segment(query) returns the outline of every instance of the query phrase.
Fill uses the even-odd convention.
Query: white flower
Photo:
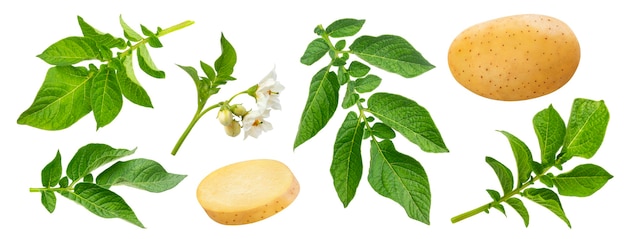
[[[278,98],[279,94],[284,88],[278,81],[276,81],[277,76],[274,68],[266,77],[262,79],[258,85],[256,92],[256,98],[257,104],[260,110],[269,109],[275,109],[280,110],[281,108],[280,102]]]
[[[269,109],[262,110],[258,109],[249,112],[245,115],[243,119],[244,139],[248,136],[253,136],[251,137],[257,138],[263,132],[269,131],[273,128],[271,123],[265,120],[265,118],[269,117]]]

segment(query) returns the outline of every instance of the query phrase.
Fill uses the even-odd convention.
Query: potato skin
[[[490,99],[509,101],[525,100],[539,97],[553,92],[565,85],[573,76],[578,66],[580,59],[580,46],[576,36],[569,26],[560,20],[549,16],[533,14],[524,14],[504,17],[491,20],[470,27],[460,33],[451,43],[448,54],[448,64],[453,77],[463,86],[474,93]]]

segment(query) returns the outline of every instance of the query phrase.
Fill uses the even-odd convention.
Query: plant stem
[[[220,107],[223,103],[224,102],[220,102],[209,107],[205,110],[201,110],[203,109],[199,107],[195,114],[188,126],[180,137],[173,149],[171,153],[172,155],[176,155],[176,154],[190,132],[201,117],[209,111],[215,108]]]
[[[481,206],[474,209],[461,214],[456,216],[451,219],[451,222],[454,223],[461,221],[468,218],[485,211],[489,209],[491,207],[491,203],[487,203],[487,204]]]
[[[191,21],[187,20],[187,21],[182,22],[173,26],[164,29],[158,33],[157,37],[161,37],[173,32],[184,28],[193,24],[195,22]],[[120,56],[123,57],[129,54],[136,49],[141,45],[148,43],[148,38],[145,38],[133,45],[128,49],[121,53]]]
[[[68,187],[66,188],[29,188],[29,192],[34,192],[51,191],[57,191],[55,192],[64,191],[72,191],[73,189],[72,187]]]

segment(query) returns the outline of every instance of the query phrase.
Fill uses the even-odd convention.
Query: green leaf
[[[99,48],[96,42],[90,38],[73,36],[65,38],[54,43],[37,56],[49,64],[59,66],[67,66],[87,60],[93,60],[102,59]]]
[[[42,186],[48,188],[56,186],[59,182],[60,179],[62,175],[62,171],[61,156],[59,151],[57,151],[57,153],[54,159],[44,167],[41,173]]]
[[[505,201],[505,202],[513,208],[522,218],[526,227],[528,227],[529,223],[529,215],[527,210],[523,203],[520,199],[516,198],[510,198]]]
[[[64,66],[57,66],[49,69],[47,73],[44,81],[36,96],[34,101],[30,107],[19,116],[17,123],[47,130],[58,130],[67,128],[76,122],[91,111],[90,96],[89,92],[91,87],[91,77],[86,68],[82,67]]]
[[[304,53],[300,58],[300,62],[305,65],[311,65],[316,62],[320,59],[328,52],[330,48],[325,41],[321,38],[318,38],[309,43]]]
[[[604,101],[595,101],[577,98],[574,102],[572,108],[571,113],[567,127],[564,141],[563,152],[569,156],[573,157],[575,156],[589,159],[597,152],[604,138],[609,120],[609,113]]]
[[[356,77],[361,77],[365,76],[369,72],[371,68],[368,66],[358,61],[352,61],[349,66],[348,71],[351,76]]]
[[[398,152],[391,141],[385,140],[378,142],[375,140],[371,140],[371,159],[368,180],[373,189],[381,195],[393,200],[402,206],[405,210],[409,217],[429,225],[429,216],[431,201],[431,196],[429,182],[425,171],[419,162],[407,155]]]
[[[165,72],[162,71],[157,68],[152,59],[148,51],[148,48],[143,44],[139,44],[139,46],[137,49],[137,53],[138,61],[140,68],[143,71],[147,74],[153,77],[158,78],[165,78]]]
[[[352,36],[359,32],[366,20],[350,19],[340,19],[330,24],[326,29],[326,31],[330,37],[334,37],[335,38]]]
[[[146,27],[142,25],[140,25],[142,33],[147,36],[148,43],[151,47],[155,48],[159,48],[163,46],[159,39],[157,35],[151,31]]]
[[[381,78],[375,75],[367,75],[366,77],[360,78],[355,81],[355,90],[360,93],[365,93],[370,92],[376,89],[380,84],[382,80]]]
[[[337,42],[334,47],[335,47],[335,49],[340,51],[344,49],[346,45],[346,40],[343,39],[338,41]]]
[[[118,69],[117,74],[118,84],[123,95],[127,99],[135,104],[139,105],[144,107],[153,108],[150,97],[145,90],[141,85],[137,79],[135,75],[132,63],[132,55],[122,58],[122,66]]]
[[[554,185],[554,175],[552,173],[548,173],[539,177],[540,182],[547,186],[547,187],[552,188]]]
[[[90,96],[92,108],[97,125],[97,129],[105,126],[114,120],[121,110],[123,103],[122,93],[119,86],[116,72],[114,69],[110,69],[107,65],[102,65],[100,69],[93,79],[92,86],[90,90]]]
[[[406,78],[414,77],[434,68],[411,44],[401,37],[392,35],[382,35],[377,37],[367,36],[362,36],[356,39],[349,47],[352,53],[356,54],[360,58],[373,65],[387,71],[398,74]]]
[[[486,157],[486,161],[492,168],[496,174],[503,190],[503,193],[506,194],[512,191],[514,183],[514,181],[512,173],[510,169],[495,159],[490,157]]]
[[[68,187],[69,185],[69,180],[67,176],[63,176],[60,180],[59,183],[59,187],[64,188]]]
[[[561,203],[557,194],[549,189],[541,188],[537,189],[533,188],[528,188],[523,192],[523,196],[531,200],[548,209],[560,218],[571,228],[571,225],[563,210]]]
[[[104,144],[97,144],[93,143],[84,146],[79,149],[69,163],[65,174],[72,180],[75,181],[88,175],[95,169],[116,159],[133,154],[136,150],[116,149]]]
[[[383,139],[392,139],[396,136],[395,132],[392,128],[387,125],[383,123],[377,122],[372,127],[372,134],[377,137]]]
[[[200,61],[201,68],[206,76],[210,81],[213,81],[215,79],[216,75],[215,70],[208,64],[202,61]]]
[[[499,204],[493,204],[492,207],[496,209],[502,213],[506,216],[506,214],[504,206],[502,204],[498,203]]]
[[[405,137],[410,141],[419,146],[424,152],[449,152],[437,128],[428,111],[414,101],[399,95],[387,93],[374,93],[368,100],[368,111],[387,125],[394,129]]]
[[[537,135],[541,152],[541,160],[543,166],[553,166],[556,155],[563,145],[563,141],[565,134],[565,123],[557,111],[550,105],[549,107],[536,114],[533,119],[533,124],[536,135]]]
[[[224,78],[228,78],[232,75],[237,59],[236,51],[235,50],[229,41],[225,38],[223,34],[222,34],[220,39],[222,52],[218,59],[214,62],[215,69],[217,72],[217,79]]]
[[[96,179],[96,184],[104,188],[109,188],[115,185],[124,185],[148,191],[157,193],[166,191],[178,185],[187,175],[183,175],[168,173],[158,162],[147,159],[139,158],[126,161],[118,161],[98,175]]]
[[[340,86],[337,80],[337,75],[333,72],[329,71],[329,67],[324,67],[314,75],[310,84],[308,98],[301,117],[298,130],[294,144],[294,149],[314,136],[325,126],[333,115],[338,105],[339,91]]]
[[[134,42],[138,42],[144,39],[143,38],[143,37],[124,22],[121,15],[119,16],[119,20],[124,32],[124,36],[129,40]]]
[[[94,214],[104,218],[120,218],[142,228],[145,228],[128,204],[117,194],[109,190],[92,183],[77,183],[73,192],[69,191],[61,191],[60,193],[65,197],[81,205]]]
[[[117,38],[107,33],[103,33],[93,27],[86,22],[84,20],[82,17],[78,16],[79,25],[84,36],[85,37],[92,39],[99,44],[109,49],[115,47],[122,49],[126,48],[126,44],[124,40],[120,38]]]
[[[359,101],[360,97],[358,94],[354,93],[355,88],[355,84],[353,81],[349,81],[347,85],[345,94],[342,103],[342,108],[347,109],[354,105]]]
[[[530,150],[526,144],[515,136],[505,131],[497,131],[502,133],[503,135],[507,137],[515,158],[518,171],[518,184],[517,182],[518,187],[529,180],[532,172],[532,164],[533,160]]]
[[[501,196],[499,192],[495,190],[489,189],[486,190],[487,192],[494,201],[497,201],[501,199]]]
[[[340,66],[337,73],[338,77],[338,81],[340,85],[343,85],[349,82],[350,80],[350,76],[345,67],[344,66]]]
[[[585,164],[577,166],[569,172],[563,173],[553,178],[554,184],[557,188],[560,195],[567,196],[572,196],[583,197],[590,196],[605,185],[609,179],[614,177],[601,167],[593,164]]]
[[[364,124],[355,112],[350,111],[347,115],[337,134],[334,145],[333,155],[333,159],[330,170],[333,180],[335,189],[339,198],[346,208],[350,202],[354,197],[363,173],[363,166],[361,152],[361,145],[363,134]]]
[[[53,213],[55,209],[56,205],[56,196],[53,191],[46,190],[42,190],[44,191],[41,191],[41,202],[42,204],[46,209],[49,213]]]

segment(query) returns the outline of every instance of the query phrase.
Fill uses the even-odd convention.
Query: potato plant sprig
[[[219,109],[217,116],[218,120],[224,127],[225,133],[232,137],[239,136],[242,127],[244,130],[244,139],[250,136],[257,138],[263,131],[271,130],[273,125],[264,118],[269,117],[269,113],[271,109],[280,109],[278,96],[284,87],[280,83],[276,81],[276,72],[273,70],[257,84],[252,85],[248,89],[235,94],[227,100],[221,101],[207,107],[208,99],[219,92],[222,86],[237,79],[232,76],[237,59],[237,55],[235,50],[231,43],[222,34],[220,39],[222,54],[216,59],[213,67],[202,61],[199,62],[205,76],[200,76],[194,67],[177,65],[190,75],[195,84],[197,92],[197,109],[192,119],[182,134],[179,138],[171,152],[175,156],[191,131],[196,124],[205,114],[214,109]],[[231,103],[238,95],[246,95],[254,98],[258,108],[253,109],[249,109],[245,107],[240,103]]]
[[[17,123],[47,130],[61,130],[69,127],[92,111],[97,124],[97,129],[105,126],[112,122],[121,111],[124,98],[137,105],[152,108],[152,103],[149,96],[138,80],[134,72],[133,60],[135,54],[140,69],[147,74],[155,78],[165,78],[165,73],[157,68],[150,55],[147,46],[154,48],[159,48],[163,46],[159,38],[191,25],[194,21],[185,21],[164,29],[158,27],[155,32],[140,24],[143,36],[127,25],[120,16],[119,21],[124,33],[124,39],[100,31],[88,24],[82,17],[78,16],[78,22],[83,36],[72,36],[64,38],[54,43],[37,56],[52,66],[47,72],[44,81],[31,106],[19,116]]]
[[[333,158],[330,170],[335,189],[341,202],[346,208],[354,197],[363,173],[361,142],[370,139],[370,162],[368,176],[368,182],[377,193],[395,201],[403,207],[409,217],[429,225],[431,198],[429,183],[425,170],[417,160],[396,150],[393,141],[397,132],[426,152],[440,153],[449,151],[428,111],[414,101],[401,95],[383,92],[374,92],[381,83],[383,78],[370,73],[371,66],[408,78],[415,77],[434,68],[410,43],[401,37],[393,35],[369,36],[365,35],[357,37],[347,49],[346,37],[357,35],[366,20],[350,19],[341,19],[332,23],[327,27],[317,26],[314,31],[319,37],[309,43],[300,60],[304,65],[312,65],[326,55],[330,56],[330,61],[315,74],[311,80],[308,98],[302,114],[294,144],[294,149],[310,139],[323,129],[332,117],[339,104],[340,87],[345,86],[345,93],[341,105],[343,109],[357,108],[348,112],[336,136],[333,149]],[[365,62],[350,60],[350,56],[356,56]]]
[[[93,175],[94,171],[116,160],[133,154],[136,150],[117,149],[107,145],[93,143],[80,147],[67,166],[66,173],[64,177],[60,151],[57,151],[55,158],[42,169],[41,176],[42,188],[30,188],[30,192],[41,193],[41,202],[48,212],[53,213],[56,207],[56,193],[77,203],[96,215],[105,218],[120,218],[144,229],[144,227],[134,212],[121,196],[110,190],[112,186],[124,185],[154,193],[164,192],[178,185],[187,175],[182,175],[169,173],[157,162],[149,159],[139,158],[123,161],[118,161],[101,171],[95,179]]]
[[[569,171],[555,176],[552,172],[553,167],[561,171],[564,164],[574,157],[589,159],[597,152],[604,138],[609,120],[609,112],[604,102],[579,98],[574,100],[569,120],[567,125],[552,105],[536,114],[533,119],[533,126],[538,139],[541,153],[541,162],[534,161],[530,150],[523,141],[506,131],[500,131],[509,141],[515,158],[517,169],[517,185],[510,169],[492,157],[486,157],[486,161],[495,172],[502,187],[502,193],[492,189],[486,189],[493,201],[452,218],[452,224],[483,212],[489,212],[489,209],[494,208],[505,214],[504,204],[511,206],[522,218],[527,228],[529,223],[529,214],[522,201],[517,196],[527,199],[547,208],[561,219],[571,228],[571,224],[564,211],[558,195],[567,196],[586,197],[591,195],[604,186],[613,176],[601,167],[593,164],[581,164]],[[545,187],[539,187],[536,182],[541,182]],[[556,187],[557,192],[552,191],[552,187]]]

